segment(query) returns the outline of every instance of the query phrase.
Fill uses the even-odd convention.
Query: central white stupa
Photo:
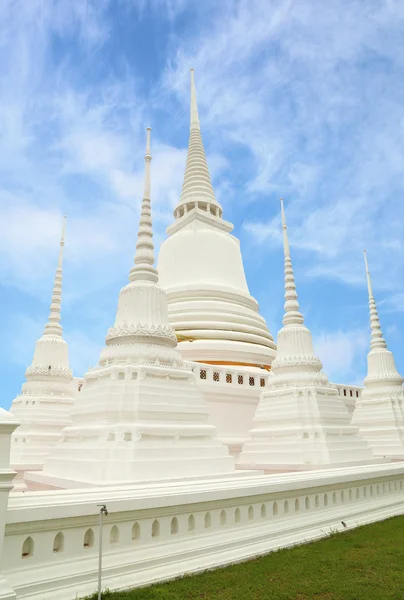
[[[363,438],[359,435],[357,427],[350,425],[349,413],[336,388],[330,385],[327,377],[322,370],[322,363],[315,355],[310,331],[304,324],[303,316],[300,312],[291,259],[283,203],[281,201],[285,264],[285,313],[282,327],[278,334],[276,358],[273,363],[268,387],[261,394],[249,439],[243,446],[239,461],[240,468],[260,468],[267,471],[312,469],[324,466],[338,466],[372,461],[372,451]]]
[[[96,485],[207,476],[234,472],[233,459],[229,456],[227,448],[216,439],[216,428],[206,423],[208,416],[207,406],[197,386],[193,372],[186,367],[178,350],[176,336],[168,320],[166,293],[159,285],[157,272],[155,268],[150,196],[150,129],[148,129],[145,161],[145,186],[134,265],[130,272],[128,285],[121,289],[115,323],[108,332],[105,347],[102,351],[98,366],[85,375],[84,384],[72,414],[73,424],[63,430],[61,439],[45,462],[43,473],[29,474],[28,483],[30,487],[74,487],[82,485]]]
[[[229,233],[233,230],[233,225],[222,218],[222,207],[216,199],[209,172],[200,130],[193,70],[191,70],[191,105],[189,146],[181,198],[174,211],[175,221],[167,230],[168,238],[163,243],[159,252],[158,267],[160,282],[167,293],[170,323],[176,332],[181,353],[187,360],[207,363],[269,368],[275,354],[275,344],[264,319],[260,314],[257,301],[250,295],[244,271],[239,240]]]

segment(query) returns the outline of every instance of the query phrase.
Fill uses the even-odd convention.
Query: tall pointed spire
[[[190,132],[187,161],[180,201],[174,211],[174,215],[178,218],[182,217],[186,213],[196,208],[218,217],[222,217],[222,209],[215,196],[209,172],[205,153],[201,133],[198,112],[194,76],[194,70],[191,68],[191,80],[190,93],[191,97],[190,108]]]
[[[147,130],[146,142],[144,192],[142,201],[137,243],[135,256],[134,260],[135,266],[131,269],[129,277],[130,281],[136,281],[145,280],[157,283],[158,279],[157,271],[153,266],[155,261],[154,250],[151,211],[150,186],[150,164],[152,159],[150,149],[150,134],[151,130],[150,126]]]
[[[44,335],[50,335],[62,337],[62,327],[60,323],[61,317],[61,306],[62,284],[62,273],[63,255],[66,220],[66,215],[63,219],[62,231],[58,261],[54,282],[53,292],[48,321],[44,329]]]
[[[191,92],[190,115],[190,128],[191,130],[195,129],[200,130],[199,116],[198,113],[197,101],[195,84],[194,75],[194,69],[190,69],[191,87]]]
[[[371,330],[371,340],[370,345],[371,349],[382,348],[387,348],[387,345],[383,337],[378,314],[376,303],[374,298],[371,280],[368,263],[366,250],[364,250],[364,255],[366,272],[368,289],[369,301],[370,320]]]
[[[284,306],[285,310],[285,314],[283,319],[283,323],[285,326],[290,325],[303,324],[304,320],[302,315],[299,310],[299,305],[290,253],[290,251],[284,207],[283,200],[281,197],[282,231],[283,229],[284,257],[284,267],[285,289],[285,302]]]

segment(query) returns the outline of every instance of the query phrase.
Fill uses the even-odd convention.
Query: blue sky
[[[163,238],[180,193],[188,140],[189,68],[194,66],[203,137],[217,196],[241,241],[247,279],[274,336],[280,327],[283,310],[283,263],[278,197],[285,197],[293,261],[302,309],[314,336],[316,348],[332,381],[358,384],[365,375],[369,337],[367,295],[362,250],[367,248],[383,329],[400,371],[404,373],[403,329],[404,105],[404,2],[397,0],[210,1],[203,0],[0,0],[0,189],[1,405],[8,407],[20,388],[35,345],[47,319],[57,255],[62,214],[68,214],[64,276],[63,325],[75,374],[82,375],[98,358],[108,328],[113,323],[119,290],[125,284],[133,259],[142,186],[145,127],[152,126],[152,195],[157,246]]]

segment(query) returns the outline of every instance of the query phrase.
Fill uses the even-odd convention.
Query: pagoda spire
[[[151,127],[147,128],[146,142],[145,163],[144,193],[142,201],[141,210],[135,256],[134,260],[135,266],[130,270],[129,281],[149,281],[157,283],[158,279],[157,271],[153,265],[155,261],[154,252],[150,191],[150,164],[152,159],[150,149],[150,137]]]
[[[62,337],[63,330],[60,323],[61,317],[61,306],[62,284],[62,275],[63,253],[65,238],[66,215],[64,216],[63,221],[58,262],[55,277],[49,316],[48,321],[44,329],[44,335],[50,335],[60,337]]]
[[[174,215],[179,218],[192,209],[197,208],[214,215],[218,217],[222,217],[222,208],[216,199],[211,180],[202,139],[199,120],[194,75],[194,70],[191,68],[190,94],[191,98],[190,105],[190,133],[186,166],[181,196],[179,202],[174,211]]]
[[[190,69],[191,88],[191,92],[190,115],[190,129],[196,129],[200,131],[200,127],[198,111],[197,102],[195,83],[194,76],[194,69]]]
[[[370,273],[368,263],[366,250],[364,250],[364,255],[366,272],[368,289],[369,301],[370,320],[371,332],[371,340],[370,345],[371,349],[383,348],[387,348],[386,340],[384,340],[380,323],[376,304],[373,292]]]
[[[285,326],[290,325],[303,324],[304,322],[303,316],[299,310],[299,304],[290,252],[285,213],[283,200],[281,197],[281,207],[282,223],[284,252],[284,268],[285,290],[285,305],[284,303],[285,314],[283,319],[283,323]]]

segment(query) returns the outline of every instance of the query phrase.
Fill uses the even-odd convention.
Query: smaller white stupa
[[[348,411],[335,387],[331,386],[322,370],[322,363],[314,354],[311,332],[305,325],[299,306],[291,260],[283,202],[281,201],[285,264],[285,312],[282,329],[278,333],[276,357],[272,364],[272,372],[269,378],[269,386],[261,395],[248,441],[244,444],[239,461],[239,468],[258,468],[266,471],[299,470],[372,462],[372,451],[358,432],[358,428],[351,425]]]
[[[15,490],[26,488],[22,480],[25,471],[41,470],[46,456],[59,438],[62,430],[71,422],[70,415],[75,399],[74,383],[69,363],[68,345],[64,339],[61,323],[62,268],[66,217],[64,217],[58,262],[55,277],[49,317],[42,336],[37,341],[32,362],[25,373],[26,379],[20,394],[14,399],[10,410],[19,420],[21,424],[12,435],[11,452],[11,464],[18,474],[15,483]]]
[[[368,442],[376,456],[381,456],[404,459],[404,402],[403,379],[397,371],[393,355],[388,349],[382,333],[376,304],[373,293],[367,258],[365,250],[365,263],[368,287],[371,334],[370,350],[368,354],[368,371],[364,383],[364,389],[361,396],[357,401],[356,407],[353,415],[352,423],[359,427],[361,434]]]
[[[195,375],[184,363],[178,350],[175,332],[169,323],[166,294],[158,283],[158,274],[155,268],[150,195],[150,129],[148,129],[145,162],[145,185],[134,264],[130,272],[128,284],[121,289],[114,327],[109,330],[97,367],[86,373],[82,389],[72,415],[73,423],[63,431],[61,439],[46,460],[42,473],[29,473],[29,487],[75,487],[191,477],[201,477],[234,472],[234,463],[225,446],[216,439],[216,427],[207,424],[208,412],[206,403],[196,384]]]

